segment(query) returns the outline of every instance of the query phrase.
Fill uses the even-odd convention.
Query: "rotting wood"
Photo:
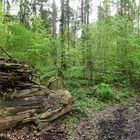
[[[32,71],[28,66],[23,63],[14,60],[10,60],[0,59],[0,132],[4,131],[4,130],[12,128],[17,125],[23,124],[29,122],[33,122],[39,126],[40,127],[44,127],[51,121],[55,119],[69,111],[70,111],[73,106],[73,102],[71,94],[65,89],[58,89],[54,91],[50,90],[43,86],[38,84],[33,81]]]

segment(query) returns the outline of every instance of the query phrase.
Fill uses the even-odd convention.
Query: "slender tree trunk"
[[[60,25],[61,39],[61,47],[62,45],[61,54],[61,70],[65,70],[66,69],[65,58],[64,59],[65,55],[65,50],[64,39],[65,41],[64,37],[65,39],[64,34],[64,30],[65,22],[63,21],[65,21],[64,17],[65,19],[64,12],[64,0],[61,0],[61,17],[60,21],[61,21]]]
[[[74,21],[74,41],[73,39],[74,43],[73,42],[74,45],[74,49],[76,46],[76,36],[77,24],[77,12],[76,10]]]
[[[57,20],[57,9],[56,5],[55,0],[53,0],[53,14],[52,12],[53,16],[53,28],[52,35],[54,39],[53,44],[52,56],[53,60],[54,66],[57,67],[57,47],[55,42],[56,40],[55,41],[56,37],[57,27],[56,28]]]
[[[89,27],[89,16],[90,12],[89,14],[90,8],[90,0],[86,0],[85,12],[86,14],[85,13],[86,17],[85,15],[86,19],[86,37],[87,47],[86,45],[87,49],[86,47],[87,51],[87,64],[86,65],[88,66],[86,66],[89,72],[89,85],[92,85],[93,82],[92,81],[93,76],[92,71],[93,67],[92,62],[93,61],[92,58],[92,49],[90,37],[90,33],[88,32],[90,32]]]
[[[6,0],[3,0],[3,12],[5,16],[6,13]]]
[[[36,17],[37,15],[37,9],[36,4],[36,0],[34,0],[32,5],[33,15],[34,16]]]
[[[138,11],[137,16],[138,14],[137,18],[137,22],[138,34],[139,37],[140,33],[140,0],[139,0],[138,7]]]
[[[70,45],[70,11],[69,7],[70,9],[69,4],[69,0],[67,0],[66,4],[67,6],[67,35],[68,45]]]
[[[83,25],[84,21],[84,0],[81,0],[81,22]]]

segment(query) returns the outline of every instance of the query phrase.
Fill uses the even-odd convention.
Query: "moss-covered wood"
[[[49,79],[47,84],[47,88],[53,90],[64,89],[65,88],[63,79],[59,77],[53,77]]]
[[[55,92],[48,91],[48,90],[41,89],[37,91],[36,91],[21,97],[15,97],[12,99],[1,99],[0,102],[0,132],[9,128],[11,128],[17,125],[19,125],[28,122],[33,122],[37,124],[44,123],[48,123],[53,120],[64,114],[69,111],[70,111],[73,105],[73,102],[70,93],[66,90],[59,90]]]
[[[43,86],[37,84],[32,81],[32,71],[26,65],[16,62],[18,61],[13,61],[0,59],[0,132],[5,131],[3,130],[9,129],[17,125],[23,124],[29,122],[33,122],[39,126],[40,127],[44,127],[51,121],[71,110],[73,103],[72,97],[68,91],[64,89],[58,89],[54,91],[50,90]]]

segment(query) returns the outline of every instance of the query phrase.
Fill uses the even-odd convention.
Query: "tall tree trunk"
[[[65,42],[64,30],[65,22],[64,9],[65,8],[64,5],[64,0],[61,0],[61,16],[60,23],[61,21],[60,26],[61,40],[61,48],[62,46],[61,53],[61,70],[62,70],[66,69],[65,58],[64,59],[65,55],[65,47],[64,40]]]
[[[53,0],[53,6],[52,4],[53,8],[53,14],[52,12],[53,21],[53,28],[52,35],[54,39],[53,44],[52,56],[53,60],[54,66],[57,67],[57,47],[55,42],[56,40],[55,41],[56,37],[57,27],[56,28],[57,24],[56,26],[57,22],[57,9],[56,5],[55,0]]]
[[[139,0],[138,5],[137,20],[137,24],[138,32],[138,37],[140,33],[140,0]]]
[[[67,35],[68,45],[70,45],[70,13],[69,0],[67,0],[66,4],[67,6]]]
[[[85,3],[86,1],[85,5],[86,3],[85,8],[86,22],[86,43],[87,47],[86,45],[87,55],[87,61],[86,59],[87,63],[86,66],[89,72],[89,85],[92,85],[92,78],[93,76],[92,71],[93,67],[92,62],[93,61],[92,58],[92,49],[90,37],[90,35],[89,31],[90,33],[89,28],[89,18],[90,12],[89,14],[90,8],[90,0],[86,0]]]
[[[83,25],[84,21],[84,0],[81,0],[81,22]]]
[[[32,4],[33,16],[35,16],[36,18],[37,14],[37,6],[36,8],[37,4],[36,6],[36,0],[34,0]]]

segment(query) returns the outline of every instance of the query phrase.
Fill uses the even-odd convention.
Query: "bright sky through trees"
[[[94,0],[92,1],[90,6],[92,7],[90,15],[90,22],[94,22],[97,21],[98,7],[100,4],[102,5],[103,4],[99,1],[101,0]],[[12,5],[11,8],[11,13],[12,15],[16,15],[18,13],[19,9],[19,5],[14,2],[12,4],[11,0],[10,1],[10,5]],[[77,11],[78,8],[79,10],[80,6],[80,0],[71,0],[70,2],[70,6],[75,10]],[[111,5],[111,12],[113,15],[116,11],[115,4],[115,2],[116,0],[114,2],[114,4]],[[60,12],[60,0],[56,0],[56,4],[58,8],[59,14]],[[52,0],[49,0],[50,3],[49,6],[52,4]]]

